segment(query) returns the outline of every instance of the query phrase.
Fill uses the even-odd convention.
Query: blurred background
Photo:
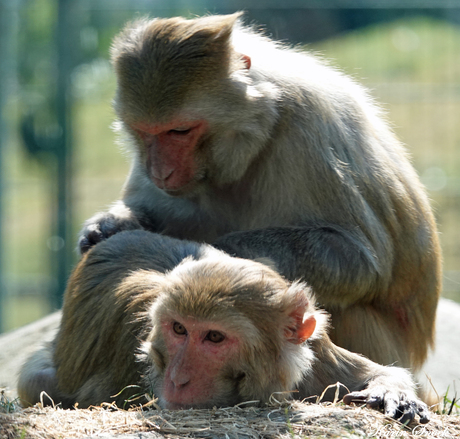
[[[116,86],[108,57],[111,39],[127,20],[141,16],[201,15],[205,13],[229,13],[244,9],[246,23],[253,23],[270,36],[316,52],[369,88],[386,111],[395,131],[406,145],[415,166],[428,190],[438,221],[444,254],[444,296],[460,302],[460,0],[102,0],[0,0],[0,332],[10,330],[37,319],[60,307],[67,277],[76,260],[76,236],[84,220],[117,199],[129,168],[128,160],[118,146],[110,126],[115,118],[110,104]]]

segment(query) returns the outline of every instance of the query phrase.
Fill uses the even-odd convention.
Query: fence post
[[[57,192],[56,233],[53,246],[55,254],[55,266],[57,277],[57,288],[52,294],[51,301],[52,307],[59,308],[62,304],[62,300],[73,257],[73,250],[75,243],[72,234],[72,135],[71,113],[73,98],[71,84],[71,76],[75,60],[75,48],[79,43],[74,33],[75,27],[75,21],[80,16],[75,9],[77,3],[70,0],[58,0],[58,19],[56,32],[57,64],[56,115],[60,133],[56,150],[57,166]]]
[[[4,315],[7,290],[4,274],[4,250],[3,227],[4,207],[3,203],[4,183],[3,163],[4,151],[8,141],[9,135],[9,130],[5,117],[5,108],[7,104],[9,96],[14,85],[13,78],[15,67],[14,41],[17,21],[18,0],[0,0],[0,95],[0,334],[5,330]]]

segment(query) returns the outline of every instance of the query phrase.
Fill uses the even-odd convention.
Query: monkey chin
[[[163,384],[163,389],[159,393],[159,404],[163,409],[174,410],[199,409],[211,409],[215,407],[231,407],[243,401],[235,388],[220,389],[213,392],[210,398],[208,393],[206,398],[203,398],[199,395],[195,396],[185,395],[168,395],[167,389],[165,392],[164,383]]]
[[[176,198],[180,197],[184,198],[193,199],[201,193],[205,192],[205,185],[201,183],[206,179],[204,178],[199,180],[195,179],[189,182],[185,185],[177,188],[172,188],[162,187],[153,180],[152,180],[156,187],[162,191],[165,194],[171,197]]]
[[[174,402],[168,401],[164,398],[160,398],[160,405],[163,409],[172,410],[176,410],[199,409],[210,409],[216,406],[220,407],[222,404],[215,403],[208,401],[204,403],[188,403]],[[224,404],[227,405],[229,404]]]
[[[211,408],[207,405],[193,404],[185,404],[169,402],[164,402],[160,405],[163,409],[172,410],[177,410],[198,409],[206,409]]]
[[[184,197],[191,196],[195,194],[199,191],[200,183],[197,179],[191,179],[186,183],[180,186],[174,187],[168,187],[166,182],[153,177],[150,173],[149,177],[153,184],[164,193],[169,196],[176,198],[177,197]]]
[[[192,189],[188,189],[188,186],[186,187],[175,189],[171,189],[161,188],[160,186],[156,186],[160,189],[167,195],[174,198],[181,197],[185,197],[192,192],[193,192]]]

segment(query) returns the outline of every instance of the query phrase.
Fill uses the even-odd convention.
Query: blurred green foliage
[[[373,96],[382,104],[397,133],[406,144],[415,165],[428,187],[439,222],[448,278],[444,294],[459,300],[460,236],[457,226],[460,222],[460,129],[458,122],[460,115],[460,30],[447,22],[419,17],[364,28],[308,47],[320,53],[333,64],[369,87]],[[82,59],[78,60],[72,80],[75,103],[72,114],[74,137],[73,169],[74,175],[74,237],[84,220],[117,199],[129,168],[129,160],[116,144],[116,138],[110,127],[114,119],[111,103],[116,84],[107,58],[111,39],[130,14],[110,11],[91,11],[81,18],[80,40]],[[16,327],[50,312],[46,299],[47,285],[53,282],[50,271],[49,255],[52,250],[52,218],[54,189],[50,177],[54,165],[45,154],[37,158],[29,155],[22,146],[17,131],[13,130],[10,145],[5,152],[6,168],[4,172],[6,187],[4,228],[5,242],[5,272],[8,291],[3,315],[7,329]],[[20,116],[29,110],[38,112],[45,122],[52,101],[54,58],[55,54],[53,36],[56,11],[51,0],[37,0],[25,3],[20,12],[20,31],[18,35],[18,90],[10,105],[9,122],[14,128],[20,123]]]

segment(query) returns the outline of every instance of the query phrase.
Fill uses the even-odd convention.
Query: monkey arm
[[[278,271],[289,280],[302,279],[309,283],[320,296],[322,303],[330,305],[343,303],[344,297],[349,296],[355,301],[359,297],[364,297],[371,291],[378,291],[385,287],[384,280],[390,278],[382,273],[381,261],[377,257],[370,243],[363,234],[358,231],[349,231],[334,225],[318,225],[299,227],[280,227],[232,233],[225,235],[214,242],[214,246],[234,256],[252,259],[267,257],[273,260]]]
[[[141,178],[134,175],[129,181],[122,200],[118,200],[107,212],[100,212],[90,218],[85,222],[78,239],[78,249],[82,255],[87,252],[91,247],[117,233],[122,231],[142,229],[155,233],[160,233],[181,239],[187,239],[199,242],[210,242],[218,236],[223,234],[222,226],[211,220],[203,210],[197,209],[195,205],[186,199],[169,197],[159,190],[149,181],[140,182]]]
[[[106,213],[98,214],[88,220],[80,236],[79,244],[82,254],[97,243],[120,231],[140,228],[183,239],[192,239],[199,242],[213,242],[214,246],[234,256],[250,259],[269,258],[274,261],[277,270],[289,280],[303,279],[309,283],[320,296],[322,303],[330,306],[341,305],[348,296],[355,302],[358,298],[374,299],[368,295],[373,290],[376,295],[387,288],[391,278],[390,264],[392,259],[386,256],[389,250],[383,248],[376,248],[358,228],[351,230],[332,224],[320,223],[296,227],[292,226],[276,227],[229,233],[225,221],[221,224],[212,221],[202,209],[198,209],[189,200],[167,197],[149,184],[147,192],[130,183],[129,190],[123,201],[119,201]]]
[[[430,420],[429,410],[425,403],[418,399],[414,391],[415,385],[409,372],[402,368],[379,365],[358,354],[352,353],[333,344],[327,335],[323,334],[322,338],[308,342],[315,355],[315,359],[310,372],[303,382],[299,389],[300,393],[299,397],[303,398],[314,395],[323,395],[322,401],[333,400],[335,396],[336,386],[325,391],[328,386],[339,383],[346,387],[339,386],[339,398],[343,398],[344,404],[365,404],[370,408],[382,410],[384,414],[403,423],[411,422],[418,414],[422,423],[426,423]]]

